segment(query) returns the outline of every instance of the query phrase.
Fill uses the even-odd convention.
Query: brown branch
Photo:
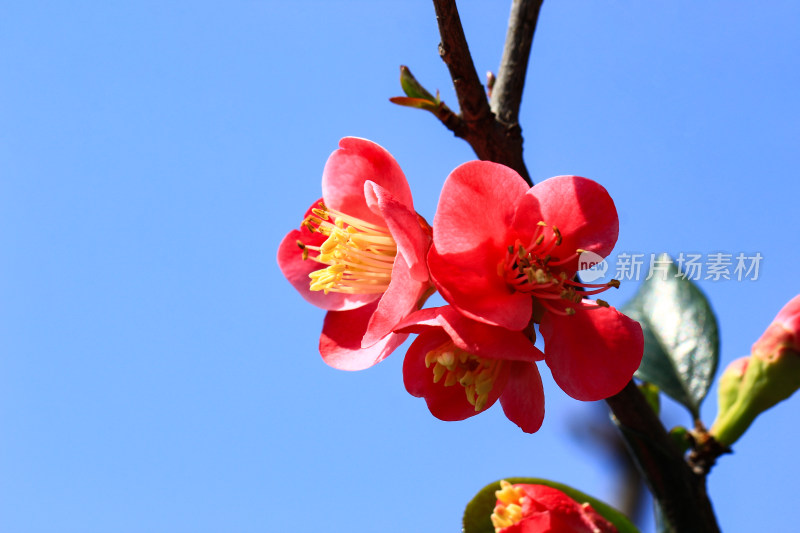
[[[440,119],[457,136],[466,140],[480,159],[497,162],[513,168],[530,184],[532,183],[522,156],[522,141],[521,130],[518,124],[506,125],[497,120],[491,110],[486,93],[474,66],[455,2],[455,0],[433,0],[441,38],[439,53],[449,70],[460,106],[460,115],[449,116],[447,121]]]
[[[500,67],[492,93],[491,102],[491,108],[498,120],[507,125],[513,125],[518,124],[518,118],[532,43],[540,10],[543,0],[513,0],[512,4],[508,30]]]
[[[672,532],[720,533],[706,489],[706,477],[694,472],[675,445],[635,384],[631,381],[620,393],[606,400],[614,415],[615,420],[629,449],[647,482]]]

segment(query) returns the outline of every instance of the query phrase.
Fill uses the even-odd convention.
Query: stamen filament
[[[311,231],[327,236],[327,239],[318,246],[299,244],[304,260],[308,258],[327,266],[310,274],[310,291],[338,292],[351,294],[366,293],[371,294],[385,292],[389,285],[397,249],[395,241],[387,228],[367,222],[326,207],[320,202],[319,207],[312,209],[312,213],[301,224]],[[317,256],[310,256],[309,251],[316,252]]]

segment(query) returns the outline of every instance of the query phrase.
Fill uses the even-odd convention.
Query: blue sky
[[[402,388],[402,350],[368,371],[349,373],[327,367],[316,352],[323,312],[306,304],[281,277],[275,261],[277,245],[319,193],[322,167],[342,136],[374,139],[393,153],[409,178],[418,211],[432,221],[442,181],[454,167],[474,157],[469,148],[424,112],[394,107],[387,99],[399,94],[398,66],[405,63],[426,86],[457,106],[446,69],[438,57],[435,19],[430,1],[234,2],[5,2],[0,8],[0,250],[0,521],[7,532],[91,532],[346,531],[354,533],[458,530],[463,505],[484,484],[513,474],[552,478],[611,501],[614,478],[606,460],[574,441],[568,425],[592,409],[560,392],[545,369],[547,413],[541,432],[526,436],[496,409],[458,424],[438,421]],[[539,22],[521,115],[529,171],[537,182],[557,174],[580,174],[602,182],[615,199],[622,223],[617,253],[762,253],[757,281],[699,281],[720,317],[722,365],[745,353],[784,303],[798,293],[798,147],[800,143],[800,8],[795,2],[687,2],[546,2]],[[795,398],[764,415],[712,472],[708,486],[724,531],[790,530],[798,464]],[[462,1],[461,14],[479,73],[497,68],[507,21],[507,3]],[[637,282],[629,282],[607,299],[620,306],[634,293]],[[679,407],[666,406],[669,424],[690,423]],[[715,415],[715,388],[702,411],[709,424]]]

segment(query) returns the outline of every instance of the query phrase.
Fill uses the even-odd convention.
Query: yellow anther
[[[452,368],[455,362],[455,354],[450,351],[441,354],[438,359],[439,363],[446,367],[448,370],[452,370]]]
[[[556,226],[552,226],[552,230],[556,237],[556,243],[555,243],[558,247],[562,242],[562,236],[560,232]]]
[[[458,384],[464,388],[466,399],[477,411],[483,410],[487,404],[496,379],[500,372],[503,362],[499,360],[481,358],[458,348],[451,343],[447,343],[425,354],[425,364],[427,369],[433,365],[432,371],[434,384],[443,380],[443,386],[448,387]]]
[[[476,411],[480,411],[483,410],[488,402],[488,393],[486,394],[477,396],[477,397],[474,404],[475,408]]]
[[[476,407],[476,411],[480,410],[476,404],[476,399],[475,388],[474,383],[465,387],[466,397],[467,395],[467,401],[472,405]]]
[[[523,517],[522,510],[523,500],[527,498],[522,490],[515,487],[504,480],[500,482],[501,490],[496,491],[495,495],[498,501],[491,516],[491,520],[496,532],[513,525],[521,521]]]
[[[565,313],[569,316],[572,316],[576,314],[576,312],[574,308],[568,307],[565,309]]]
[[[438,355],[435,351],[431,351],[426,354],[425,359],[425,364],[426,368],[430,368],[431,364],[432,364],[437,361]]]
[[[329,218],[328,214],[325,210],[317,208],[312,208],[312,213],[317,217],[323,220],[329,220]]]
[[[545,271],[541,269],[538,269],[535,274],[536,282],[540,284],[549,283],[547,282],[551,281],[549,277]]]
[[[385,292],[390,282],[394,258],[397,253],[396,243],[387,229],[346,215],[337,211],[327,209],[321,202],[301,224],[312,232],[318,232],[328,237],[320,246],[309,246],[298,242],[305,260],[311,250],[319,253],[311,259],[323,264],[323,268],[311,274],[310,290],[356,294],[373,294]]]
[[[434,383],[438,383],[444,375],[447,370],[445,367],[440,364],[437,363],[434,367],[433,369],[434,379],[433,378]]]
[[[523,497],[524,493],[521,489],[515,488],[512,484],[505,480],[501,480],[500,483],[501,489],[495,492],[495,497],[500,501],[507,505],[512,504],[518,504],[521,497]]]
[[[476,384],[476,392],[479,396],[488,394],[491,390],[493,385],[493,380],[490,375],[489,378],[485,380],[479,381]]]

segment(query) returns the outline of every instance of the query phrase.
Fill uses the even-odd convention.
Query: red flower
[[[475,161],[456,167],[444,184],[433,226],[433,244],[427,257],[432,280],[444,298],[461,313],[478,321],[518,331],[527,327],[532,320],[538,323],[545,343],[545,359],[560,387],[575,399],[590,401],[602,399],[621,391],[640,364],[643,351],[643,338],[640,326],[601,300],[593,301],[583,298],[619,285],[616,279],[606,284],[582,284],[574,281],[580,254],[588,250],[605,258],[615,245],[618,233],[618,220],[614,203],[604,188],[591,180],[574,176],[555,177],[529,188],[522,178],[510,168],[491,162]]]
[[[545,485],[517,484],[513,485],[505,481],[501,481],[501,490],[496,492],[497,502],[491,519],[497,533],[617,533],[616,527],[606,520],[587,503],[580,504],[561,491]]]
[[[391,332],[398,323],[419,306],[430,285],[425,259],[430,242],[430,227],[415,211],[408,183],[398,164],[386,150],[371,141],[357,138],[344,138],[328,160],[323,171],[322,186],[323,197],[308,209],[300,229],[289,232],[280,245],[277,259],[282,272],[303,297],[311,303],[329,311],[324,322],[319,351],[327,364],[340,369],[353,370],[368,368],[388,356],[408,335]]]
[[[544,399],[541,380],[535,362],[544,356],[522,332],[517,332],[475,321],[465,317],[449,306],[418,311],[397,327],[400,331],[420,334],[408,349],[403,368],[404,382],[409,393],[416,397],[424,397],[433,416],[446,421],[463,420],[489,408],[499,399],[506,416],[526,432],[533,433],[540,428],[544,415]]]

